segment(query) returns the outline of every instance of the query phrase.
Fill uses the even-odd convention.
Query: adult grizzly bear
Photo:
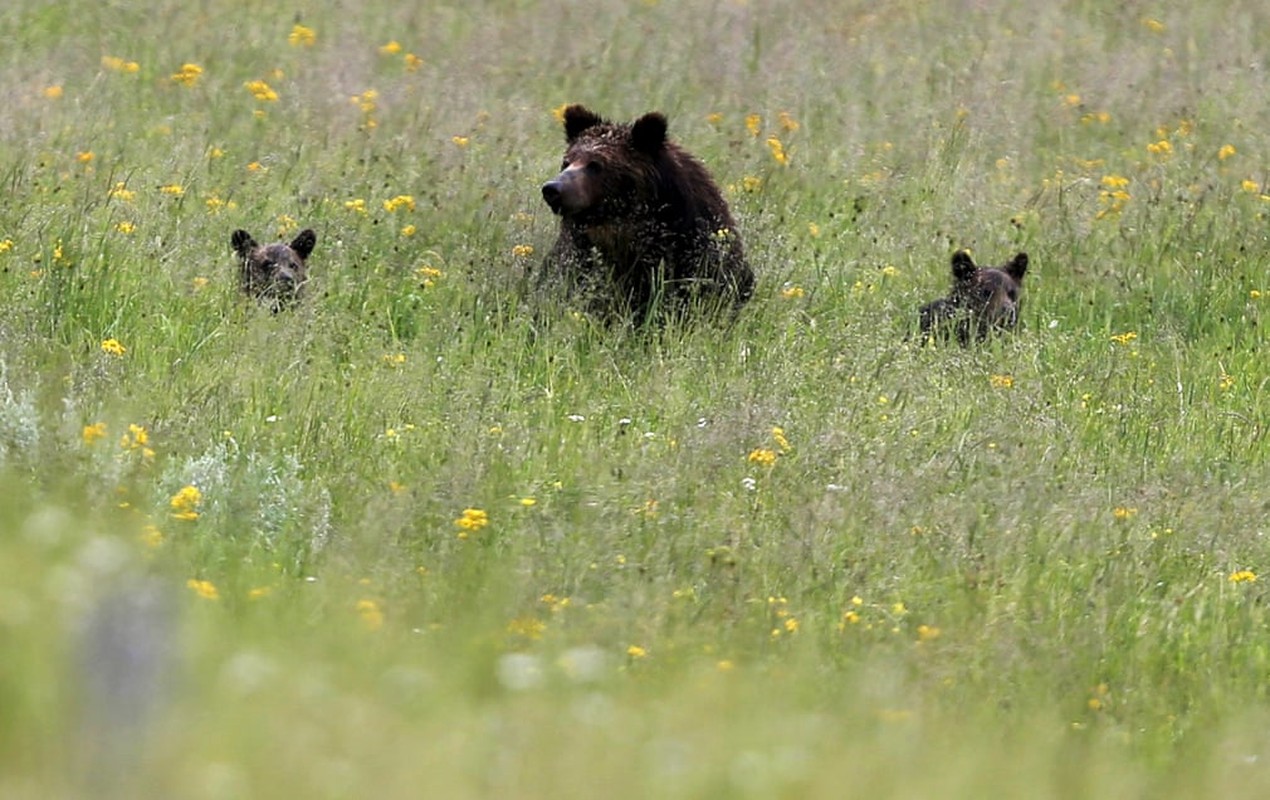
[[[947,297],[935,300],[921,307],[919,319],[923,341],[933,337],[947,339],[953,334],[964,347],[974,341],[983,341],[993,331],[1013,330],[1017,325],[1020,290],[1029,263],[1028,254],[1021,252],[1001,267],[978,267],[966,250],[958,250],[952,257],[951,266],[953,285]]]
[[[750,298],[755,280],[727,204],[702,163],[667,138],[667,119],[660,113],[647,113],[628,125],[609,122],[579,104],[566,107],[563,117],[567,145],[560,174],[542,186],[543,199],[561,219],[559,237],[544,263],[543,278],[563,283],[565,290],[582,301],[585,308],[604,320],[625,319],[638,326],[700,306],[717,310],[736,310]]]
[[[312,229],[303,230],[289,243],[282,242],[260,245],[246,230],[234,230],[231,239],[231,247],[240,259],[239,284],[244,293],[255,298],[275,312],[292,305],[300,298],[307,278],[307,259],[316,245],[316,235]]]

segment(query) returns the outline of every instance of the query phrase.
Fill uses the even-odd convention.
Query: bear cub
[[[301,298],[307,278],[307,259],[316,245],[316,233],[310,229],[303,230],[289,243],[282,242],[260,245],[247,231],[239,229],[232,233],[231,246],[240,259],[240,287],[245,294],[256,299],[275,313],[294,304]]]
[[[953,286],[948,296],[928,303],[920,308],[920,325],[923,342],[932,337],[946,340],[953,334],[963,346],[985,340],[992,332],[1012,330],[1017,327],[1020,289],[1029,261],[1027,254],[1021,252],[1001,267],[978,267],[966,250],[958,250],[952,257]]]
[[[582,105],[569,105],[563,113],[566,148],[560,173],[541,187],[543,199],[561,222],[557,241],[545,259],[539,283],[553,282],[603,321],[625,320],[636,326],[682,314],[696,306],[735,311],[752,297],[754,278],[727,203],[703,164],[667,137],[668,121],[661,113],[647,113],[629,124],[610,123]]]

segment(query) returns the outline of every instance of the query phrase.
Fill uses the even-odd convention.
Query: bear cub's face
[[[978,267],[968,252],[961,250],[952,256],[953,287],[947,297],[928,303],[920,309],[920,322],[923,339],[933,336],[946,338],[954,333],[962,345],[984,340],[993,331],[1013,330],[1017,325],[1021,284],[1028,267],[1028,255],[1021,252],[1002,267]]]
[[[654,172],[656,159],[666,146],[668,123],[662,114],[655,112],[646,114],[629,125],[610,123],[582,105],[571,105],[563,111],[567,146],[560,173],[542,186],[543,198],[555,214],[577,223],[605,222],[623,213],[626,209],[617,204],[631,205],[646,200],[641,195]],[[636,181],[636,175],[642,172],[651,177],[647,182]]]
[[[301,296],[307,277],[307,259],[316,244],[316,235],[312,229],[303,230],[289,244],[283,242],[261,245],[246,231],[239,229],[232,234],[231,246],[240,259],[240,286],[246,294],[259,300],[276,312],[295,303]]]

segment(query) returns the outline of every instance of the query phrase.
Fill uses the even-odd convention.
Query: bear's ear
[[[316,233],[311,229],[306,229],[297,235],[290,245],[291,249],[302,259],[307,259],[314,248],[316,243]]]
[[[1027,270],[1029,263],[1029,259],[1026,253],[1020,252],[1003,268],[1005,272],[1011,276],[1017,282],[1021,282]]]
[[[603,120],[601,117],[580,104],[574,104],[566,107],[563,113],[564,124],[567,142],[571,143],[577,139],[580,134],[592,127],[603,124]]]
[[[951,263],[953,275],[956,280],[960,281],[968,279],[977,271],[977,267],[969,252],[965,250],[959,250],[953,254]]]
[[[650,154],[656,154],[664,147],[666,140],[668,125],[666,117],[657,111],[643,115],[633,123],[631,131],[631,141],[636,150]]]
[[[257,247],[257,244],[253,237],[245,230],[240,229],[234,231],[231,237],[231,246],[235,253],[245,258],[251,250]]]

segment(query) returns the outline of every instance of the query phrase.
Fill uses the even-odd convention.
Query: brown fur
[[[959,250],[952,257],[953,286],[948,296],[924,305],[920,310],[920,323],[923,340],[933,337],[945,339],[954,334],[963,347],[974,341],[983,341],[991,332],[1011,330],[1017,327],[1020,289],[1029,262],[1027,254],[1021,252],[1001,267],[978,267],[967,251]]]
[[[604,319],[625,318],[637,325],[668,312],[681,314],[694,302],[731,309],[740,308],[752,295],[754,278],[726,201],[702,163],[667,138],[667,120],[661,113],[648,113],[629,124],[610,123],[581,105],[565,108],[564,125],[567,145],[560,174],[542,186],[543,199],[561,219],[559,237],[544,263],[543,278],[560,282],[572,296],[581,296],[587,308]]]
[[[316,244],[316,234],[310,228],[300,232],[289,244],[284,242],[260,245],[246,230],[235,230],[231,237],[231,246],[240,259],[240,286],[244,293],[258,300],[275,312],[292,305],[301,298],[307,278],[307,259]]]

